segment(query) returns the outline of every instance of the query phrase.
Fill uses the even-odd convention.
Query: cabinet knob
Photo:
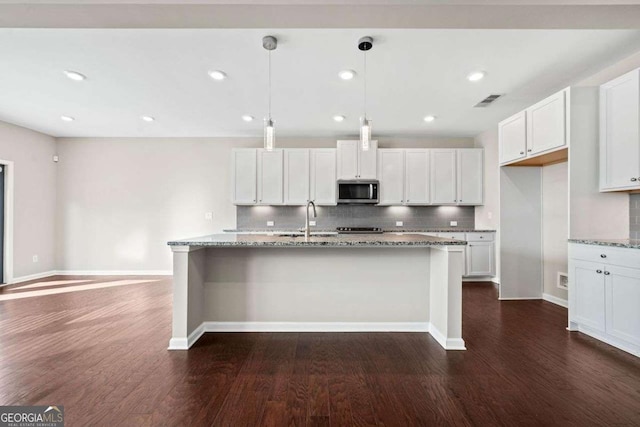
[[[599,269],[595,271],[597,272],[595,273],[601,274],[602,272],[603,271]]]
[[[529,149],[526,151],[531,152],[532,152],[532,149]]]
[[[521,150],[520,155],[524,155],[525,153],[526,152],[522,151]]]
[[[610,276],[610,272],[609,271],[605,271],[604,274],[608,276],[609,274]]]
[[[631,178],[630,181],[635,182],[639,180],[636,178]]]
[[[485,236],[480,236],[480,239],[483,239],[484,237]]]
[[[603,258],[607,258],[607,255],[605,254],[601,254],[600,257]]]

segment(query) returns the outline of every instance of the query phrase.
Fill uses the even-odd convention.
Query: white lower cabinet
[[[640,250],[636,249],[613,248],[572,243],[570,247],[569,272],[569,328],[585,333],[640,357]]]
[[[493,242],[468,242],[466,250],[466,276],[495,276],[495,271],[494,253],[495,251]]]

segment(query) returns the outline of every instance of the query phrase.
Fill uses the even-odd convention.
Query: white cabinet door
[[[404,150],[400,149],[384,149],[378,151],[378,168],[379,174],[378,178],[380,182],[380,199],[379,204],[384,205],[401,205],[404,201]]]
[[[305,205],[310,198],[309,191],[310,171],[309,166],[309,149],[284,149],[284,203],[287,205]]]
[[[494,246],[493,242],[468,242],[466,250],[467,276],[495,276]]]
[[[626,189],[640,188],[640,69],[637,69],[601,86],[600,91],[600,186],[601,190]]]
[[[499,131],[499,139],[500,163],[502,164],[524,158],[526,157],[527,141],[526,111],[522,111],[499,123],[498,127]]]
[[[429,172],[430,166],[429,162],[430,154],[429,150],[425,149],[407,149],[405,152],[405,203],[409,205],[425,205],[430,203]]]
[[[456,180],[456,149],[436,149],[431,151],[430,184],[431,196],[433,204],[456,204],[458,199],[456,193],[457,189]]]
[[[242,205],[245,204],[255,204],[257,201],[257,164],[256,149],[235,149],[232,153],[232,167],[233,171],[232,182],[232,199],[234,204]]]
[[[640,270],[607,265],[604,272],[606,293],[606,330],[607,334],[634,344],[640,346]]]
[[[605,332],[605,291],[604,266],[601,264],[583,261],[573,261],[573,268],[570,274],[573,274],[573,282],[575,289],[571,292],[573,296],[573,321],[585,325],[602,332]]]
[[[277,205],[283,203],[283,177],[284,173],[283,162],[283,149],[275,149],[270,151],[259,149],[258,152],[258,203],[268,205]]]
[[[369,150],[365,151],[362,151],[361,146],[358,142],[357,146],[359,147],[359,159],[358,163],[359,167],[358,175],[358,179],[377,179],[377,161],[378,141],[371,141]]]
[[[457,153],[457,195],[459,204],[470,205],[479,205],[483,204],[484,171],[484,149],[459,149]]]
[[[337,189],[336,176],[336,149],[312,149],[310,152],[311,160],[310,198],[318,205],[337,205],[336,191]]]
[[[527,155],[535,155],[542,152],[558,148],[566,145],[566,103],[567,91],[563,90],[545,99],[530,107],[526,110],[527,116]]]
[[[358,145],[359,141],[351,140],[346,141],[338,141],[337,143],[338,179],[343,180],[350,180],[357,179],[358,173],[358,163],[359,149]]]

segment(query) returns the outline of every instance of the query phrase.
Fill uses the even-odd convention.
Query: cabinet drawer
[[[494,233],[490,232],[470,232],[466,233],[466,240],[469,242],[493,242],[494,240]]]
[[[444,238],[448,238],[452,239],[465,241],[465,233],[461,232],[440,232],[442,233],[438,233],[438,237]]]
[[[636,249],[629,249],[604,246],[577,244],[570,244],[570,258],[606,264],[640,269],[640,250]]]

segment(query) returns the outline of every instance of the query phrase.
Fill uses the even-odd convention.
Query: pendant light
[[[274,122],[271,116],[271,52],[277,48],[277,39],[272,36],[265,36],[262,41],[263,46],[268,52],[268,116],[264,120],[264,148],[268,151],[273,151],[275,144],[275,135]]]
[[[367,116],[367,67],[366,54],[373,46],[373,38],[369,36],[364,36],[358,42],[358,49],[364,53],[364,114],[361,119],[360,128],[360,137],[361,149],[364,151],[368,151],[370,147],[371,137],[371,121]]]

